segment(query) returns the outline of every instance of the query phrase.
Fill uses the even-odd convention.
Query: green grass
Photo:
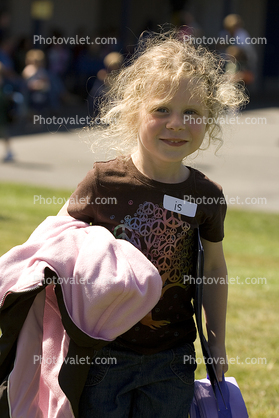
[[[0,197],[1,201],[0,210],[0,256],[14,246],[24,243],[33,231],[47,216],[56,215],[67,199],[71,196],[72,191],[68,190],[60,190],[41,187],[27,186],[18,184],[0,183]]]
[[[279,282],[277,278],[278,269],[279,227],[279,214],[268,214],[252,212],[243,212],[229,209],[226,220],[224,247],[230,280],[227,322],[227,352],[230,363],[237,360],[238,364],[230,364],[227,376],[234,376],[238,382],[247,406],[250,417],[255,418],[279,418],[279,343],[278,328]],[[63,203],[71,194],[71,190],[62,190],[2,183],[0,187],[1,204],[0,209],[0,256],[14,246],[25,242],[32,232],[47,216],[56,215]],[[203,378],[206,374],[204,364],[199,364],[195,378]],[[254,283],[259,277],[263,280],[257,284],[246,283],[248,277]],[[199,342],[196,342],[197,357],[201,358]],[[232,278],[238,277],[239,284],[234,284]],[[56,199],[59,203],[49,203]]]
[[[279,283],[278,279],[279,215],[250,212],[243,212],[228,209],[226,221],[224,248],[228,268],[229,288],[229,295],[227,321],[227,354],[230,362],[227,376],[234,376],[237,380],[245,400],[250,416],[254,418],[278,418],[279,414],[279,347],[278,324]],[[197,370],[196,379],[205,377],[204,365],[199,365]],[[197,356],[201,357],[199,343],[197,343]],[[238,285],[234,279],[238,278]]]

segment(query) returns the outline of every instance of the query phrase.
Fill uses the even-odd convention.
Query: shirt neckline
[[[129,171],[133,176],[134,177],[141,182],[148,185],[149,186],[156,188],[171,190],[181,190],[185,188],[187,186],[192,183],[194,174],[194,171],[192,167],[186,166],[189,169],[190,173],[188,178],[182,182],[176,183],[166,183],[160,182],[156,180],[151,179],[139,171],[135,165],[133,161],[131,156],[130,155],[127,161],[127,167]]]

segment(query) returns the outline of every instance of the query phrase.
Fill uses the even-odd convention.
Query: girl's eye
[[[196,115],[199,113],[195,110],[191,109],[187,110],[184,112],[186,115]]]
[[[160,108],[155,108],[153,112],[163,113],[167,113],[168,111],[168,109],[167,108],[159,107]]]

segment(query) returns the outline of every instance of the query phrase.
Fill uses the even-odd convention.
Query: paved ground
[[[271,107],[245,111],[238,119],[234,119],[224,126],[224,144],[216,157],[213,146],[193,160],[190,164],[206,173],[210,178],[222,185],[229,204],[243,209],[279,212],[279,107]],[[11,163],[0,163],[0,181],[18,182],[37,185],[43,185],[74,190],[77,184],[92,166],[94,161],[107,158],[99,153],[92,154],[88,146],[84,141],[86,135],[80,130],[58,131],[54,129],[49,132],[20,135],[12,137],[12,145],[15,155],[15,161]],[[4,152],[4,146],[0,141],[0,159]]]

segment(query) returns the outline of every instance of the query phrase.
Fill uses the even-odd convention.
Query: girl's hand
[[[209,346],[212,358],[213,358],[218,381],[222,381],[222,377],[228,370],[228,364],[227,359],[225,346],[223,345],[218,345],[214,346]]]
[[[149,327],[154,330],[158,329],[156,328],[161,328],[161,327],[169,324],[171,322],[169,321],[164,320],[158,321],[156,321],[152,319],[152,312],[149,312],[140,322],[144,325]]]

